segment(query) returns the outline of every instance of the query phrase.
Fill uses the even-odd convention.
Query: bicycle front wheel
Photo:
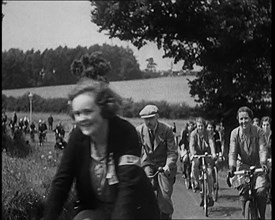
[[[203,180],[203,187],[202,185],[203,189],[203,193],[204,207],[204,212],[206,217],[208,217],[208,199],[209,195],[207,194],[209,194],[208,187],[207,179],[205,177]]]
[[[214,201],[216,202],[218,198],[219,183],[218,182],[218,171],[216,166],[215,165],[213,169],[214,175],[214,187],[213,185],[214,191],[213,191],[214,193]]]
[[[245,219],[250,220],[254,220],[258,219],[257,211],[257,207],[255,207],[253,206],[253,202],[251,200],[247,200],[245,204],[244,217]]]

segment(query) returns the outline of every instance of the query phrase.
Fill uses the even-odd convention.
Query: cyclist
[[[263,130],[259,127],[252,125],[253,111],[246,106],[238,108],[237,115],[237,119],[239,123],[239,126],[231,131],[230,139],[229,160],[230,176],[232,177],[234,171],[238,170],[249,169],[250,166],[263,167],[267,169],[266,165],[267,163],[267,154],[266,141]],[[266,174],[257,174],[254,184],[255,183],[254,187],[256,191],[256,199],[258,206],[257,206],[261,219],[265,219],[265,215],[267,195],[267,181]],[[242,212],[244,217],[245,203],[246,199],[248,196],[248,191],[244,184],[238,187],[240,197]]]
[[[24,131],[26,134],[29,130],[29,120],[27,116],[25,116],[23,120],[23,125],[24,123],[23,129],[24,127]]]
[[[263,118],[262,116],[261,122],[260,124],[265,134],[266,139],[267,143],[267,152],[268,158],[272,159],[270,158],[272,157],[271,144],[272,139],[271,122],[271,118],[268,116],[264,116]],[[271,160],[268,164],[269,176],[270,187],[270,191],[271,193],[272,182],[272,166]],[[270,204],[271,200],[271,194],[270,192],[268,195],[268,201]]]
[[[199,189],[199,169],[200,163],[201,163],[199,159],[194,157],[196,155],[201,155],[206,153],[206,152],[212,155],[212,158],[204,158],[206,159],[208,178],[209,197],[209,201],[208,205],[211,206],[215,205],[214,204],[213,195],[213,176],[212,171],[214,163],[215,158],[216,160],[215,148],[215,144],[212,136],[209,135],[206,129],[206,124],[205,120],[201,117],[196,118],[196,129],[195,129],[191,132],[190,139],[189,147],[191,156],[190,158],[191,160],[191,171],[192,187],[194,191],[194,192]],[[200,206],[204,206],[203,196],[201,193],[201,201]]]
[[[65,134],[65,131],[63,125],[62,126],[61,122],[59,122],[56,127],[54,131],[55,131],[56,140],[59,136],[60,137],[64,138]]]
[[[67,144],[65,140],[64,139],[65,135],[65,131],[61,123],[62,122],[59,122],[56,127],[55,129],[55,133],[56,139],[55,149],[63,149],[65,148]]]
[[[30,136],[32,140],[33,142],[34,140],[34,135],[36,128],[35,124],[33,123],[35,122],[31,122],[30,127]]]
[[[106,83],[83,78],[76,86],[69,95],[69,101],[73,119],[77,126],[69,138],[68,144],[64,151],[62,158],[51,186],[49,194],[45,205],[44,220],[57,220],[73,185],[74,187],[78,201],[77,213],[73,220],[104,219],[159,219],[159,211],[154,192],[148,179],[144,171],[140,166],[140,161],[141,147],[135,127],[129,122],[121,118],[117,114],[120,106],[121,100],[117,94],[110,89]]]
[[[219,164],[218,162],[222,160],[223,160],[224,150],[224,142],[221,133],[216,130],[214,121],[208,121],[207,124],[206,129],[209,133],[210,136],[212,136],[215,144],[215,153],[218,154],[217,166]]]
[[[19,130],[20,128],[23,132],[24,128],[24,125],[23,118],[20,118],[18,124]]]
[[[139,113],[142,119],[144,119],[144,123],[138,126],[137,129],[142,147],[143,145],[141,160],[141,165],[144,169],[147,176],[154,174],[159,167],[163,167],[164,173],[160,173],[158,177],[158,202],[161,212],[160,219],[171,219],[172,214],[174,210],[173,205],[171,198],[173,190],[173,185],[175,182],[175,178],[177,166],[176,163],[178,158],[178,154],[177,147],[175,141],[172,127],[158,120],[158,110],[157,106],[153,105],[146,105]],[[153,183],[154,179],[152,179],[152,184],[156,185]]]
[[[186,124],[185,129],[182,130],[181,134],[181,138],[179,142],[180,156],[180,160],[182,167],[182,173],[188,188],[191,188],[191,182],[190,178],[191,168],[190,156],[189,145],[189,141],[191,132],[194,130],[194,124],[196,124],[192,121],[188,121]]]
[[[260,127],[260,121],[258,117],[254,117],[252,121],[252,124],[255,126]]]
[[[39,138],[39,142],[40,146],[42,146],[42,142],[46,139],[46,135],[47,125],[46,127],[44,122],[43,124],[43,122],[40,118],[38,125]]]

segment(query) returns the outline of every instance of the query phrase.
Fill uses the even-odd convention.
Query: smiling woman
[[[117,116],[121,100],[119,96],[111,90],[106,82],[93,80],[86,78],[82,78],[69,95],[69,102],[71,107],[73,119],[77,126],[71,134],[67,146],[64,151],[59,167],[52,183],[49,195],[47,200],[44,220],[53,220],[58,218],[74,180],[76,181],[75,187],[79,201],[79,205],[74,220],[89,219],[159,219],[159,210],[155,195],[146,174],[140,166],[140,160],[141,148],[135,128],[131,123]]]

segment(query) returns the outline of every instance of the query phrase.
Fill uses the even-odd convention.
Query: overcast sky
[[[91,6],[89,1],[7,1],[7,4],[2,6],[2,11],[5,15],[2,24],[2,51],[12,48],[18,48],[24,51],[32,49],[43,51],[47,48],[55,49],[59,46],[73,48],[79,45],[84,47],[88,47],[97,44],[101,45],[104,43],[126,47],[127,45],[133,50],[141,69],[146,69],[146,59],[152,56],[157,64],[157,70],[167,70],[171,68],[172,59],[163,59],[163,51],[159,51],[154,43],[150,43],[149,45],[143,47],[139,50],[130,43],[125,41],[123,42],[118,39],[110,39],[103,33],[99,33],[96,25],[90,21],[90,14]],[[172,66],[176,70],[181,68],[182,62]]]

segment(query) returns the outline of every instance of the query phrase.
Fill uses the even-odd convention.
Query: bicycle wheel
[[[209,197],[208,192],[209,194],[208,187],[207,178],[204,176],[203,183],[203,187],[202,185],[203,190],[203,194],[204,206],[203,205],[205,216],[208,217],[208,199]],[[207,174],[203,174],[205,175]]]
[[[214,175],[214,182],[213,186],[214,190],[213,193],[214,191],[214,201],[216,202],[218,198],[218,192],[219,188],[218,179],[218,171],[216,166],[215,165],[213,169]]]
[[[244,218],[247,219],[252,220],[254,220],[258,219],[257,211],[257,207],[255,207],[253,206],[253,202],[251,200],[247,200],[245,204]]]

